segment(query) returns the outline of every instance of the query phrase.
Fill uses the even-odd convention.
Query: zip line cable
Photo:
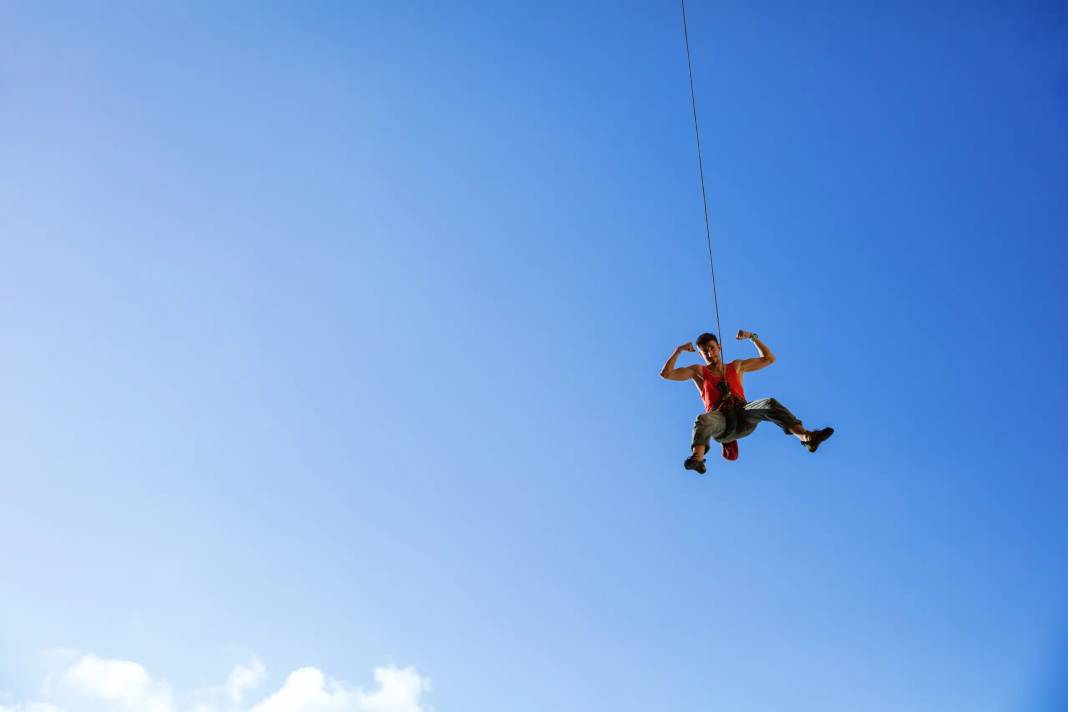
[[[707,194],[705,184],[700,134],[695,94],[691,51],[688,36],[688,29],[685,5],[685,0],[680,0],[684,34],[684,39],[687,56],[692,110],[695,132],[701,189],[704,212],[704,219],[710,267],[712,279],[712,285],[717,326],[717,336],[719,340],[722,354],[723,336],[720,321],[720,317],[715,269],[713,258]]]

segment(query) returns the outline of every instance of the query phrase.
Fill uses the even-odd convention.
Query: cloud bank
[[[41,690],[40,699],[0,706],[0,712],[430,712],[422,700],[429,690],[429,681],[412,668],[379,667],[374,670],[375,688],[369,691],[329,677],[315,667],[304,667],[290,673],[280,688],[269,694],[261,691],[267,677],[267,667],[257,658],[236,666],[221,685],[192,691],[187,695],[177,695],[166,680],[154,677],[140,664],[130,661],[102,658],[92,654],[67,653],[53,657],[63,663],[48,676]]]

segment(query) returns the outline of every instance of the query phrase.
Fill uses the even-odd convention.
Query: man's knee
[[[718,422],[723,421],[723,416],[719,413],[714,411],[712,412],[706,412],[698,415],[695,420],[695,427],[708,427],[713,426]]]
[[[717,437],[722,434],[725,428],[725,420],[721,413],[715,412],[706,412],[697,416],[694,423],[695,442],[699,440],[705,440]]]

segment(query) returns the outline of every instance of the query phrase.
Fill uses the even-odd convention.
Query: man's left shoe
[[[820,444],[832,436],[835,430],[829,426],[820,430],[811,432],[808,440],[802,443],[809,452],[816,452]]]
[[[684,469],[695,471],[701,474],[706,474],[706,468],[704,460],[699,460],[693,457],[690,457],[684,461]]]

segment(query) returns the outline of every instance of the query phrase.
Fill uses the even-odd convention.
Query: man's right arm
[[[666,380],[681,381],[686,381],[692,379],[694,375],[694,366],[676,368],[675,364],[678,357],[683,351],[693,352],[694,348],[691,343],[687,343],[678,347],[667,361],[661,371],[660,376]]]

